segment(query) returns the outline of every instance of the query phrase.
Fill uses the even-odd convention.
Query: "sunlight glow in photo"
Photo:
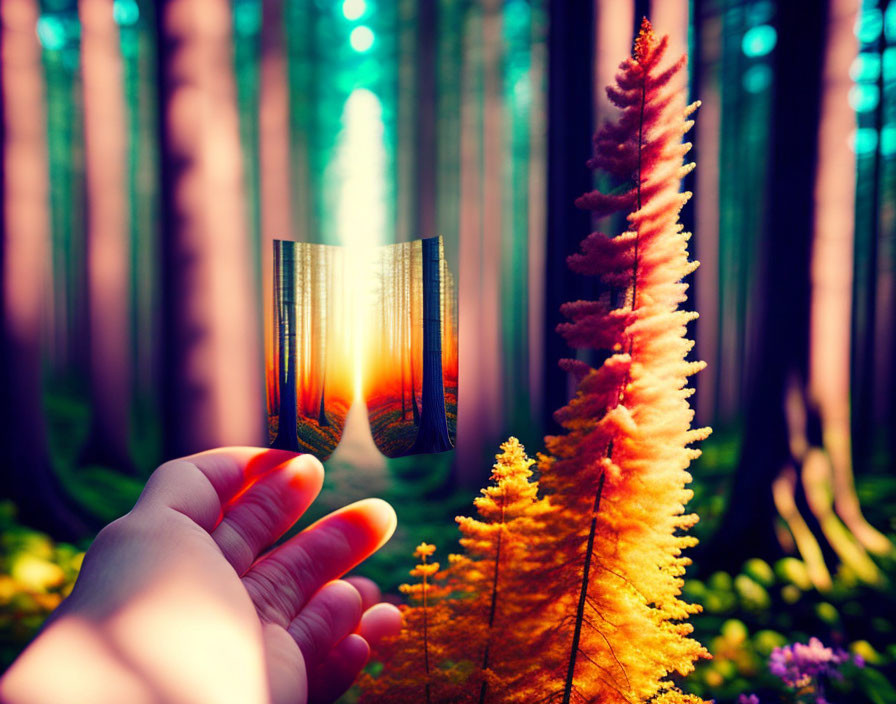
[[[356,400],[362,398],[364,357],[366,356],[368,305],[357,305],[357,302],[372,301],[374,281],[371,276],[371,264],[374,260],[374,248],[386,242],[385,233],[386,210],[385,203],[386,158],[381,102],[374,93],[366,89],[356,89],[350,95],[343,108],[342,121],[343,128],[339,138],[337,165],[339,183],[337,215],[337,229],[339,242],[346,247],[346,299],[356,302],[352,327],[354,360],[354,387]]]

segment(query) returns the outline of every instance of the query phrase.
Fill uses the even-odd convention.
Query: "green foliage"
[[[854,704],[896,704],[896,691],[885,682],[896,675],[896,646],[892,645],[896,616],[896,594],[862,585],[844,570],[837,574],[832,590],[823,594],[812,588],[803,562],[788,556],[771,565],[760,559],[747,560],[739,574],[714,573],[705,581],[687,580],[684,589],[686,598],[704,605],[705,613],[693,619],[696,637],[708,645],[714,660],[700,664],[688,683],[692,691],[722,703],[735,701],[740,693],[757,693],[761,701],[788,701],[782,682],[768,672],[767,661],[773,649],[795,641],[806,642],[812,636],[861,656],[867,664],[866,668],[844,667],[844,680],[829,682],[830,701],[848,701]]]
[[[16,522],[14,505],[3,501],[0,505],[0,670],[5,670],[40,627],[48,615],[70,591],[80,569],[84,554],[78,547],[62,543],[56,543],[45,534],[23,527]]]

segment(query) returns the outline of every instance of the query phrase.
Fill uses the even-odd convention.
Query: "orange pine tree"
[[[447,597],[448,589],[444,583],[444,572],[439,572],[440,564],[428,560],[435,553],[435,546],[424,542],[417,546],[413,555],[421,561],[409,572],[419,582],[401,585],[400,590],[409,596],[411,604],[402,606],[403,628],[398,636],[383,643],[377,654],[383,666],[380,676],[363,675],[360,682],[363,692],[361,702],[388,702],[396,704],[431,704],[437,701],[453,701],[453,695],[456,691],[449,678],[451,667],[445,667],[447,636],[451,629]]]
[[[628,230],[614,237],[596,231],[583,241],[580,253],[569,257],[571,270],[600,278],[606,291],[599,301],[574,301],[562,307],[570,321],[559,328],[571,346],[607,351],[608,357],[598,369],[573,359],[564,364],[579,380],[575,397],[554,415],[567,433],[546,439],[549,456],[540,457],[541,483],[555,508],[548,529],[554,534],[557,565],[553,579],[543,579],[548,603],[563,627],[544,631],[545,676],[530,700],[629,702],[701,701],[680,693],[668,679],[669,673],[690,673],[695,659],[708,656],[704,648],[687,636],[693,628],[684,620],[700,608],[680,600],[682,576],[689,561],[681,552],[697,540],[684,534],[698,518],[683,511],[690,498],[688,464],[700,453],[688,445],[707,436],[709,429],[692,430],[687,379],[705,365],[685,360],[693,343],[685,338],[687,323],[697,315],[680,309],[688,286],[681,281],[698,266],[687,259],[687,234],[678,222],[678,213],[691,194],[680,192],[680,179],[694,167],[681,162],[691,145],[680,141],[693,123],[686,118],[699,104],[686,105],[680,80],[686,57],[665,68],[661,64],[668,38],[657,40],[646,18],[635,43],[633,56],[623,62],[607,96],[622,112],[617,122],[605,126],[595,138],[596,155],[588,164],[625,181],[626,186],[618,193],[589,192],[576,202],[600,217],[621,211],[627,214]]]

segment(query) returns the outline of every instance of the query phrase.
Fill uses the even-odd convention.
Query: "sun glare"
[[[345,292],[346,300],[354,302],[351,336],[353,354],[354,398],[359,401],[363,395],[364,361],[366,356],[368,339],[367,322],[370,317],[370,307],[366,302],[372,302],[374,282],[371,275],[371,264],[374,260],[375,248],[385,242],[385,154],[381,102],[374,93],[366,89],[356,89],[351,93],[344,106],[342,118],[343,128],[339,138],[338,165],[340,183],[338,205],[338,234],[340,243],[346,247],[346,269]]]

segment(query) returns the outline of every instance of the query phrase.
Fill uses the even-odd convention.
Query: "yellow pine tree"
[[[429,559],[435,553],[435,546],[424,542],[417,546],[414,555],[420,562],[409,572],[418,582],[401,585],[400,590],[409,597],[410,605],[402,605],[403,625],[400,635],[381,644],[376,657],[384,665],[378,678],[365,673],[360,680],[362,691],[361,702],[388,702],[392,704],[429,704],[440,701],[453,701],[457,691],[457,684],[451,680],[452,667],[445,667],[447,636],[452,628],[447,599],[448,589],[444,584],[444,573],[439,572],[440,564]]]
[[[570,257],[569,266],[578,273],[599,277],[607,293],[598,301],[573,301],[562,308],[571,321],[559,327],[571,346],[605,350],[610,356],[596,370],[578,360],[565,363],[580,381],[574,398],[554,415],[567,433],[546,439],[548,455],[540,457],[541,484],[554,508],[547,529],[554,537],[555,562],[542,582],[547,618],[537,642],[544,655],[544,674],[528,685],[528,701],[587,702],[698,702],[702,700],[680,692],[669,679],[670,673],[688,674],[697,658],[708,656],[704,648],[691,638],[687,617],[700,609],[679,598],[687,559],[681,552],[697,541],[683,533],[698,520],[684,511],[690,497],[688,465],[699,453],[688,445],[707,436],[709,429],[692,430],[686,380],[704,364],[685,361],[692,344],[685,336],[687,322],[696,316],[677,307],[686,299],[684,279],[698,264],[687,260],[687,241],[677,216],[690,194],[680,192],[680,179],[694,166],[681,163],[690,146],[680,141],[692,123],[686,118],[698,105],[686,106],[681,81],[685,57],[667,67],[660,67],[668,39],[657,40],[647,19],[643,21],[632,57],[623,62],[607,95],[622,110],[618,121],[604,127],[595,138],[596,156],[588,163],[627,182],[622,192],[608,195],[596,191],[582,196],[576,204],[601,216],[622,210],[627,216],[628,230],[614,237],[595,232],[583,240],[581,253]]]
[[[502,701],[510,679],[535,666],[525,646],[525,636],[518,628],[520,621],[529,618],[536,604],[530,578],[537,565],[532,562],[530,549],[548,505],[546,501],[537,499],[538,485],[531,480],[534,461],[528,458],[523,447],[515,437],[502,444],[491,474],[492,482],[474,502],[479,518],[459,516],[457,520],[462,536],[460,542],[465,550],[465,556],[454,556],[451,574],[458,591],[462,589],[470,593],[470,597],[456,600],[453,609],[453,629],[459,636],[452,647],[457,656],[472,659],[472,671],[464,686],[464,701],[479,703]]]

